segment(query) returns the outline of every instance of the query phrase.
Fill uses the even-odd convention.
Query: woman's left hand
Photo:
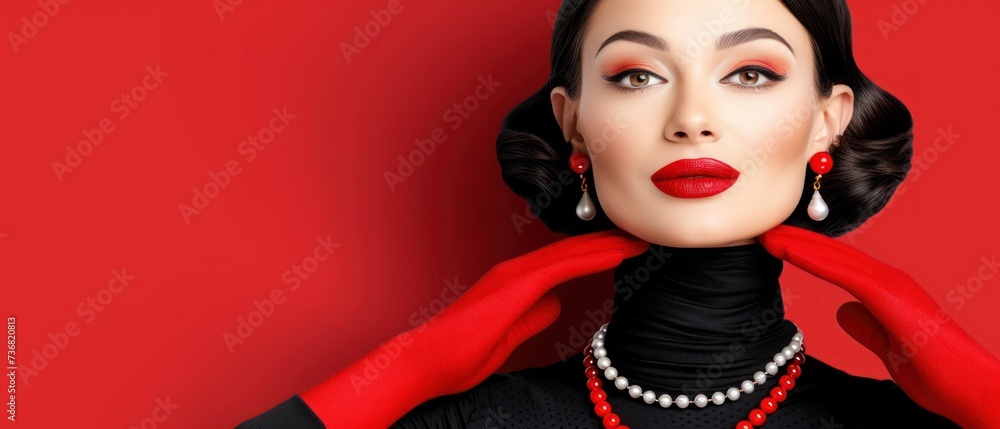
[[[965,332],[933,298],[906,273],[833,238],[797,227],[780,225],[758,237],[760,243],[774,256],[789,262],[809,273],[843,288],[861,302],[847,302],[838,309],[837,320],[847,333],[878,356],[882,360],[895,382],[918,404],[967,428],[1000,428],[1000,413],[990,393],[1000,385],[1000,361]]]

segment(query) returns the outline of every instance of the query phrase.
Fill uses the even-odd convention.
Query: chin
[[[626,228],[622,229],[642,239],[651,243],[665,246],[683,248],[727,247],[753,243],[757,235],[742,230],[734,231],[730,228],[720,228],[714,225],[672,225],[670,229],[651,230],[633,230]]]
[[[625,205],[609,205],[604,207],[606,215],[617,227],[641,239],[651,243],[670,247],[689,248],[728,247],[755,243],[757,237],[782,222],[794,209],[794,201],[787,202],[771,202],[758,206],[771,208],[767,210],[743,210],[741,215],[734,215],[735,205],[691,208],[682,208],[675,206],[664,208],[646,206],[643,210],[615,210]],[[790,205],[786,209],[783,205]]]
[[[756,241],[754,237],[744,237],[722,236],[718,237],[692,236],[683,235],[681,236],[669,236],[654,243],[670,247],[687,248],[697,248],[726,247],[750,244]]]

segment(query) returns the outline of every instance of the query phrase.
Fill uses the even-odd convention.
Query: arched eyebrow
[[[787,40],[772,30],[765,28],[755,27],[737,30],[723,34],[717,41],[716,50],[724,50],[742,44],[761,39],[773,39],[785,45],[795,57],[795,52]],[[607,45],[618,40],[630,41],[651,47],[662,51],[669,52],[669,46],[661,37],[647,32],[635,30],[624,30],[616,33],[605,40],[599,47],[595,56]]]

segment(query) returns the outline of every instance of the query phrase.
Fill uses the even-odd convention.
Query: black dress
[[[784,263],[756,244],[717,248],[676,248],[653,245],[643,254],[627,260],[615,270],[615,305],[604,342],[613,366],[632,384],[674,397],[684,393],[691,399],[698,393],[710,394],[738,385],[760,370],[790,341],[797,329],[785,316],[778,280]],[[431,399],[412,410],[393,425],[392,429],[443,428],[602,428],[601,419],[595,415],[584,375],[582,350],[594,332],[586,332],[587,337],[569,338],[574,353],[564,353],[565,360],[543,367],[492,375],[469,391]],[[851,376],[807,354],[801,375],[775,413],[768,415],[763,428],[959,428],[954,423],[915,404],[893,381]],[[737,400],[699,408],[692,404],[684,409],[648,404],[618,389],[600,375],[614,411],[629,428],[733,428],[767,397],[786,367],[781,367],[779,373]],[[297,395],[287,401],[240,425],[236,429],[289,428],[325,428]],[[804,343],[808,348],[810,333],[804,331]]]

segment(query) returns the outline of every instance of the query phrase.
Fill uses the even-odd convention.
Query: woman
[[[572,427],[905,427],[1000,427],[1000,414],[983,394],[1000,379],[1000,363],[956,325],[917,284],[905,274],[833,239],[855,228],[881,210],[911,167],[912,119],[903,104],[867,79],[853,61],[849,12],[844,0],[713,0],[564,0],[553,35],[551,77],[545,86],[510,112],[496,146],[505,181],[552,230],[573,236],[496,266],[454,303],[430,321],[386,343],[384,350],[359,360],[317,386],[239,427]],[[778,281],[784,259],[848,291],[860,301],[843,305],[837,319],[847,332],[883,359],[894,381],[851,376],[805,354],[805,334],[785,318]],[[506,374],[493,374],[516,346],[556,320],[560,305],[550,289],[561,282],[616,266],[613,316],[581,351],[560,363]],[[580,179],[580,192],[555,185],[569,174]]]

